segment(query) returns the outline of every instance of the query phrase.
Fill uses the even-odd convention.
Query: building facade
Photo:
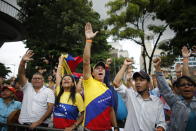
[[[11,42],[24,40],[24,36],[25,30],[23,25],[19,18],[19,14],[22,15],[22,11],[21,13],[19,6],[17,4],[17,0],[0,0],[0,34],[0,47],[2,46],[4,42]]]
[[[123,57],[127,58],[125,57],[129,57],[129,54],[127,50],[123,50],[123,49],[119,42],[118,41],[116,42],[109,42],[107,43],[113,47],[110,49],[110,53],[112,56],[118,58]]]

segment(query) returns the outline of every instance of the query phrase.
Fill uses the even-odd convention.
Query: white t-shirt
[[[155,130],[155,126],[158,127],[160,126],[166,129],[165,117],[164,114],[163,105],[159,98],[155,96],[150,95],[150,98],[145,100],[135,91],[131,88],[124,87],[126,86],[122,84],[119,88],[115,88],[117,91],[122,97],[126,104],[128,112],[128,114],[125,125],[124,131],[153,131]]]
[[[23,92],[24,96],[23,97],[22,106],[19,118],[19,123],[21,124],[26,123],[30,123],[38,121],[45,113],[46,112],[48,107],[47,104],[48,103],[54,103],[55,101],[55,99],[54,92],[50,89],[44,86],[37,92],[36,93],[31,83],[27,82],[24,86],[23,88]],[[43,122],[46,123],[48,123],[48,118],[47,120]]]

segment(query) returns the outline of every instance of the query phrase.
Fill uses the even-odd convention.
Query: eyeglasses
[[[185,83],[183,84],[179,84],[179,87],[183,87],[187,86],[190,87],[195,86],[193,84],[189,83]]]
[[[44,78],[32,78],[32,80],[42,80]]]

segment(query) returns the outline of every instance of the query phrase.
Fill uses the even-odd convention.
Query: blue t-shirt
[[[127,108],[124,101],[123,100],[122,96],[119,94],[118,95],[118,104],[117,115],[116,113],[117,120],[126,120],[127,116],[128,113]]]
[[[14,100],[9,103],[10,104],[5,104],[3,99],[1,97],[0,100],[0,122],[3,123],[7,123],[7,119],[11,112],[15,111],[16,110],[21,109],[21,102],[17,101]],[[1,131],[6,131],[7,130],[6,127],[1,127],[1,129],[0,127]]]

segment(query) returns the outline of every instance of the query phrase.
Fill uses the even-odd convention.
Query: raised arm
[[[177,63],[175,67],[176,75],[177,79],[178,78],[182,76],[182,67],[180,63]]]
[[[110,58],[109,57],[106,61],[105,67],[106,65],[106,69],[105,72],[106,70],[105,75],[104,82],[106,85],[110,85],[110,66],[112,63],[112,59]]]
[[[132,89],[136,90],[133,84],[132,77],[132,68],[133,67],[129,66],[125,74],[125,83],[128,89],[129,88],[134,88]]]
[[[189,58],[191,53],[186,46],[183,46],[182,50],[180,51],[182,51],[183,61],[182,74],[183,75],[187,76],[191,76],[190,73],[188,64],[189,62]]]
[[[20,83],[22,87],[26,84],[27,80],[25,73],[25,66],[28,61],[33,60],[32,58],[31,58],[34,54],[32,50],[28,50],[22,58],[20,62],[18,71],[19,83]]]
[[[160,68],[161,60],[160,58],[157,58],[153,60],[154,66],[155,68],[157,81],[159,89],[161,94],[164,98],[169,106],[172,107],[175,102],[176,104],[177,100],[177,96],[174,94],[166,81],[164,76],[162,72],[161,71],[161,66]]]
[[[98,33],[97,30],[94,34],[93,31],[91,24],[91,23],[88,22],[85,26],[85,32],[86,42],[83,55],[83,76],[84,80],[87,80],[91,75],[91,71],[90,62],[91,52],[92,40],[96,35]]]
[[[128,66],[132,64],[133,62],[133,60],[131,59],[127,59],[129,58],[125,59],[123,64],[121,68],[115,77],[113,83],[116,89],[117,88],[120,86],[121,82],[121,81]]]
[[[61,71],[63,67],[62,66],[63,59],[64,59],[62,55],[59,57],[59,61],[56,74],[56,87],[59,87],[60,85],[60,84],[62,77]]]
[[[76,90],[78,93],[82,93],[83,89],[82,80],[83,82],[83,77],[81,76],[77,84],[76,85]]]

